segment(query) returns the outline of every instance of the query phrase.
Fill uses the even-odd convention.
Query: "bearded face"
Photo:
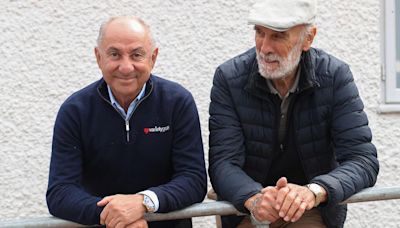
[[[259,68],[259,72],[264,78],[269,79],[280,79],[285,77],[289,75],[295,71],[299,63],[301,55],[301,43],[299,42],[288,54],[287,56],[280,56],[277,54],[270,53],[268,54],[264,54],[256,51],[258,64]],[[270,65],[271,62],[276,62],[278,66],[276,67]]]
[[[259,72],[264,78],[271,79],[281,79],[291,74],[296,70],[300,60],[305,36],[304,29],[296,27],[284,32],[277,32],[270,29],[259,26],[256,26],[256,48],[257,60],[259,68]]]

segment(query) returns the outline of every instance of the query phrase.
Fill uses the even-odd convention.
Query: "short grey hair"
[[[152,49],[153,51],[156,47],[156,42],[152,33],[149,25],[142,19],[138,17],[134,16],[114,16],[116,17],[111,17],[106,21],[101,24],[98,35],[97,40],[97,46],[100,46],[104,36],[105,29],[109,23],[110,24],[113,21],[117,19],[123,19],[121,18],[130,19],[139,23],[144,27],[148,34],[149,35]]]
[[[316,26],[313,24],[306,24],[305,23],[304,28],[301,34],[302,36],[306,36],[311,34],[312,33],[312,29]]]

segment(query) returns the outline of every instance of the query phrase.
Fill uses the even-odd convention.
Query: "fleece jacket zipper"
[[[98,92],[101,98],[105,101],[110,105],[112,106],[114,110],[118,112],[118,113],[124,121],[125,122],[126,140],[129,144],[130,140],[129,134],[130,130],[130,125],[129,123],[130,119],[133,115],[139,105],[152,93],[153,88],[151,85],[149,93],[144,96],[137,104],[131,114],[128,118],[129,119],[125,119],[123,115],[121,114],[117,108],[112,105],[110,101],[103,97],[100,91],[98,89]]]

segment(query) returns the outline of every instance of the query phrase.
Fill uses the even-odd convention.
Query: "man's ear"
[[[304,51],[308,51],[310,49],[314,39],[317,33],[317,28],[315,26],[311,26],[313,27],[309,28],[306,34],[306,36],[303,42],[303,46],[302,50]]]
[[[95,46],[94,50],[96,58],[97,63],[100,68],[100,64],[101,58],[100,52],[97,46],[96,48]]]
[[[155,48],[152,53],[151,59],[152,61],[152,69],[154,67],[158,54],[158,48]]]

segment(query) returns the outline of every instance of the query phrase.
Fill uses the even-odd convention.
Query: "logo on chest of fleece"
[[[169,130],[170,128],[169,124],[168,126],[160,127],[156,126],[152,128],[144,128],[144,132],[145,134],[154,133],[163,133]]]

